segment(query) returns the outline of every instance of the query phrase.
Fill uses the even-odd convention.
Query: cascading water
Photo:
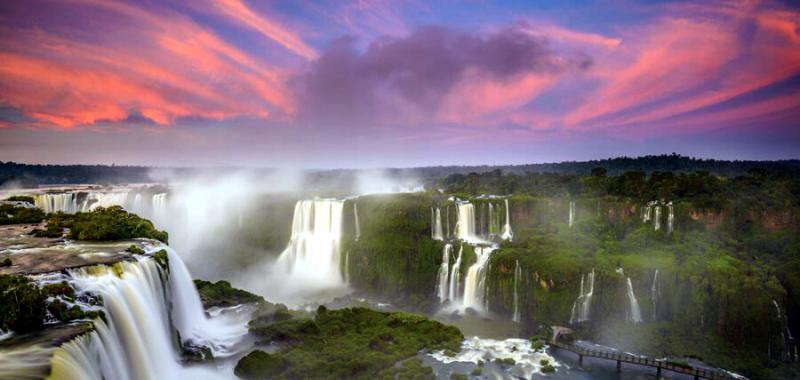
[[[54,357],[51,379],[99,379],[103,378],[130,379],[178,378],[180,369],[175,343],[173,339],[163,281],[163,274],[154,260],[147,259],[139,262],[124,262],[116,264],[114,268],[102,266],[71,271],[72,282],[78,291],[89,292],[102,296],[106,321],[95,319],[95,330],[89,334],[87,339],[75,341],[73,346],[57,350]]]
[[[651,220],[653,207],[657,204],[657,201],[651,201],[646,204],[642,210],[642,223],[646,223]]]
[[[653,310],[652,314],[653,318],[653,322],[657,320],[657,314],[658,292],[658,285],[657,285],[659,270],[655,269],[652,283],[651,288],[651,297],[653,306]]]
[[[339,247],[342,229],[342,213],[344,201],[332,199],[300,200],[295,205],[290,243],[278,259],[278,267],[287,273],[292,281],[311,283],[323,288],[340,286],[344,285],[340,268],[340,256]]]
[[[501,238],[504,240],[509,240],[509,241],[513,240],[513,232],[510,223],[510,211],[508,199],[505,199],[505,223],[502,231]]]
[[[82,210],[78,207],[77,193],[58,193],[56,194],[48,193],[46,194],[34,194],[33,197],[35,206],[41,209],[46,213],[64,212],[65,213],[74,213]]]
[[[457,219],[456,228],[457,238],[469,242],[473,242],[481,240],[476,236],[474,204],[466,202],[457,203]]]
[[[236,353],[230,349],[247,333],[248,315],[238,316],[235,323],[221,315],[214,319],[206,317],[190,275],[178,255],[168,248],[160,247],[167,250],[169,265],[169,284],[165,283],[167,275],[152,258],[143,258],[135,262],[120,262],[112,266],[96,266],[69,271],[70,283],[80,294],[86,292],[98,295],[104,300],[100,307],[106,318],[94,320],[94,330],[63,345],[54,351],[50,379],[124,379],[185,378],[192,372],[191,377],[209,378],[214,376],[203,369],[198,372],[181,366],[178,351],[181,344],[173,339],[172,320],[183,341],[211,348],[215,357],[225,357]]]
[[[167,212],[166,208],[167,206],[167,193],[159,193],[153,195],[151,199],[152,213],[155,223],[162,223],[165,219]]]
[[[627,316],[628,322],[635,323],[639,323],[643,322],[640,309],[639,304],[634,293],[632,283],[630,277],[626,277],[627,285],[627,296],[629,300],[629,310]]]
[[[475,263],[469,267],[465,278],[464,291],[464,295],[462,299],[462,306],[465,308],[471,308],[481,312],[488,311],[484,302],[486,290],[486,278],[489,261],[491,254],[495,247],[491,246],[476,246],[475,251],[477,258]]]
[[[661,207],[657,205],[655,206],[654,207],[654,230],[658,231],[660,229],[661,223]]]
[[[458,255],[451,269],[451,272],[449,280],[448,295],[448,300],[453,301],[457,300],[459,292],[460,282],[460,271],[463,252],[463,244],[459,249]]]
[[[672,201],[671,201],[667,203],[668,212],[667,225],[667,229],[666,231],[668,235],[672,233],[674,224],[674,209]]]
[[[441,241],[444,240],[443,229],[442,231],[441,209],[438,207],[431,209],[432,215],[432,224],[431,222],[432,230],[432,239]]]
[[[170,299],[172,306],[172,321],[179,333],[183,342],[190,342],[195,345],[207,346],[216,358],[227,357],[235,353],[234,347],[247,332],[246,323],[221,316],[214,318],[207,318],[198,293],[188,269],[177,253],[169,247],[162,247],[168,252]]]
[[[580,294],[573,303],[570,320],[570,324],[589,321],[591,312],[591,303],[593,295],[595,271],[593,269],[587,276],[589,285],[588,287],[588,291],[585,292],[584,281],[584,275],[581,276]]]
[[[487,231],[486,235],[488,239],[492,239],[498,234],[500,230],[496,211],[497,209],[492,202],[488,202],[488,220]]]
[[[437,293],[440,302],[446,302],[449,298],[449,289],[448,278],[450,269],[449,266],[449,262],[452,246],[451,244],[445,244],[443,251],[442,263],[438,272]]]
[[[521,272],[521,268],[518,259],[515,263],[514,277],[513,286],[513,314],[512,321],[519,323],[521,320],[521,311],[519,305],[519,284],[521,280],[522,273]]]
[[[361,233],[360,229],[360,225],[358,212],[357,203],[354,202],[353,206],[354,214],[355,237],[355,239],[357,242],[360,238]]]
[[[773,299],[772,302],[775,307],[779,323],[781,323],[781,330],[779,344],[778,346],[780,358],[787,361],[796,361],[800,360],[800,355],[798,355],[798,349],[796,343],[788,325],[788,318],[781,308],[777,301]],[[770,343],[770,350],[772,349],[772,345]]]
[[[568,226],[571,228],[573,226],[575,218],[575,202],[570,200],[569,207]]]

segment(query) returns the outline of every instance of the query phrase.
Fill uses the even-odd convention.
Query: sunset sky
[[[712,2],[560,1],[547,4],[536,1],[268,1],[222,0],[121,2],[101,0],[31,1],[0,2],[0,160],[37,163],[86,163],[197,166],[228,165],[326,168],[548,162],[676,152],[692,156],[731,159],[800,158],[800,6],[798,2]]]

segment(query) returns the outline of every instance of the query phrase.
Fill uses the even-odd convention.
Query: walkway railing
[[[593,349],[561,343],[550,342],[550,346],[569,351],[578,355],[581,365],[584,356],[617,361],[617,371],[621,370],[621,363],[627,363],[657,368],[657,375],[660,376],[662,369],[692,376],[696,379],[727,380],[740,380],[740,379],[724,371],[718,370],[698,368],[687,366],[678,365],[664,360],[659,360],[611,351]]]

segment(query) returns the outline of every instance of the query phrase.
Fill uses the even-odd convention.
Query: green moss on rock
[[[400,361],[411,358],[421,350],[459,349],[463,336],[456,328],[416,315],[405,313],[385,313],[362,308],[336,310],[320,309],[314,318],[298,318],[263,326],[251,326],[251,332],[259,338],[260,343],[281,343],[287,345],[285,349],[272,355],[283,360],[286,365],[279,373],[270,372],[263,377],[310,378],[334,379],[345,378],[367,379],[380,378],[395,371],[393,366]]]
[[[218,281],[214,283],[207,281],[195,279],[194,282],[203,303],[204,307],[225,307],[238,305],[248,303],[252,303],[264,301],[263,297],[254,294],[237,288],[233,288],[229,282],[225,281]]]

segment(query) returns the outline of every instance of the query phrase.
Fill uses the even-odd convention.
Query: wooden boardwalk
[[[553,342],[549,342],[550,346],[572,352],[579,356],[579,363],[583,364],[583,356],[617,361],[617,371],[621,370],[622,363],[627,363],[657,368],[657,376],[661,375],[662,370],[666,370],[691,376],[695,379],[728,380],[742,380],[724,371],[718,370],[689,367],[671,364],[666,361],[660,361],[650,358],[643,357],[606,350],[599,350]]]

